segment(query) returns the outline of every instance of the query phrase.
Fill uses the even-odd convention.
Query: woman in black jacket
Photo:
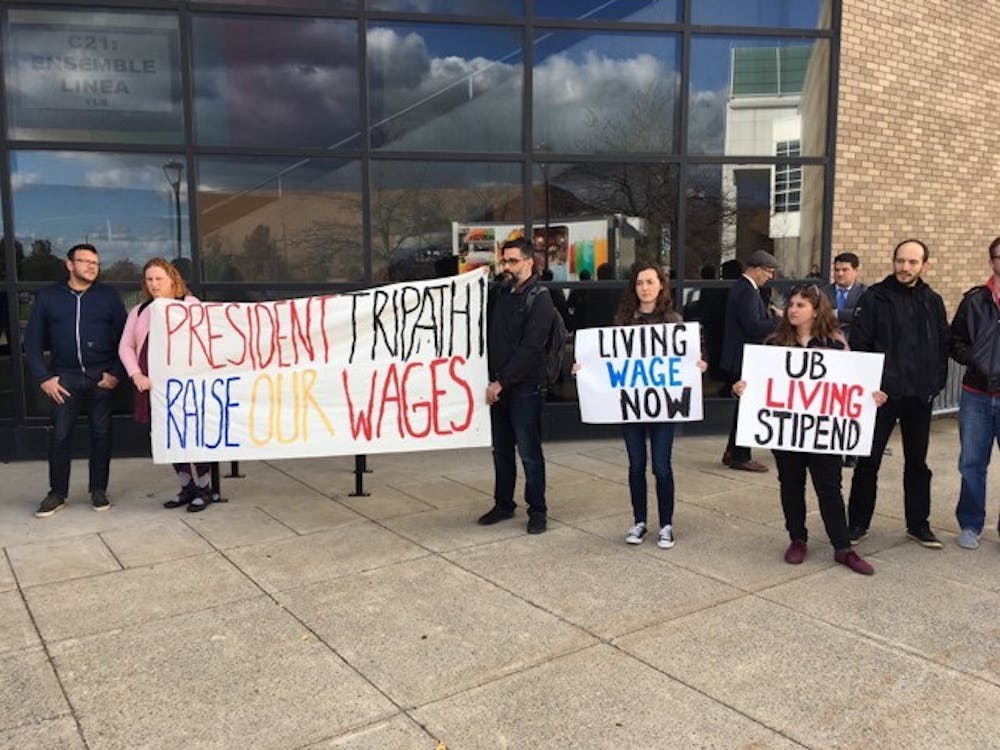
[[[875,570],[851,548],[842,491],[842,458],[837,454],[773,450],[777,464],[782,508],[791,542],[783,557],[788,564],[802,564],[807,554],[806,504],[805,500],[806,474],[808,469],[818,499],[821,516],[834,551],[834,560],[860,574],[871,575]],[[840,332],[835,312],[826,296],[815,284],[793,288],[787,299],[783,315],[775,332],[765,343],[777,346],[846,350],[847,344]],[[741,396],[747,386],[742,379],[733,385],[733,395]],[[880,406],[886,399],[884,392],[876,391],[873,398]]]

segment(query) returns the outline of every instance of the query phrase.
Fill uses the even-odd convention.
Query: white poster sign
[[[488,381],[485,332],[487,282],[485,269],[449,278],[391,285],[339,295],[255,303],[157,301],[153,304],[149,342],[153,456],[156,463],[305,457],[485,446],[490,445],[490,417],[484,394]]]
[[[700,331],[698,323],[669,324],[578,329],[575,340],[575,358],[580,367],[577,373],[577,385],[582,421],[586,423],[671,422],[703,420],[702,374],[697,365],[700,355]]]
[[[742,380],[746,381],[746,390],[740,399],[736,443],[741,446],[769,448],[790,451],[852,455],[870,455],[877,408],[872,393],[880,388],[884,354],[758,345],[745,345],[744,350]]]

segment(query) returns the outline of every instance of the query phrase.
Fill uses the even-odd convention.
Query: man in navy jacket
[[[777,321],[769,312],[760,293],[760,288],[773,278],[778,265],[774,256],[766,251],[758,250],[753,252],[748,260],[743,274],[731,287],[727,300],[723,346],[720,358],[720,371],[726,376],[729,389],[741,376],[744,344],[761,344],[777,328]],[[766,466],[752,459],[750,448],[735,445],[739,405],[734,413],[728,442],[722,461],[726,465],[734,469],[756,472],[767,472]]]
[[[111,430],[112,392],[125,373],[116,353],[127,314],[117,290],[96,282],[100,270],[98,252],[92,244],[80,243],[68,250],[66,265],[69,275],[67,280],[42,289],[36,297],[25,333],[24,347],[31,373],[53,405],[49,449],[49,491],[36,512],[37,517],[48,517],[63,507],[69,488],[72,434],[76,419],[85,406],[89,406],[90,447],[89,466],[89,490],[94,510],[103,511],[111,507],[106,495],[111,453]],[[46,348],[51,352],[48,364],[42,354]]]

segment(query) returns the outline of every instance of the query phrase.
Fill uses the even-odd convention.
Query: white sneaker
[[[647,526],[645,522],[639,522],[630,529],[625,538],[626,543],[631,544],[640,544],[642,543],[647,532]]]
[[[672,532],[672,525],[665,525],[660,529],[657,546],[664,549],[672,548],[675,544]]]

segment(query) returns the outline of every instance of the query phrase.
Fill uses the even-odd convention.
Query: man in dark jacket
[[[24,348],[31,372],[45,394],[53,402],[49,452],[49,491],[36,512],[37,517],[48,517],[63,507],[69,488],[72,434],[76,419],[85,405],[89,405],[90,448],[89,463],[89,489],[94,510],[103,511],[110,507],[106,494],[111,453],[111,394],[125,373],[116,352],[127,315],[117,290],[96,282],[99,272],[99,255],[93,244],[81,243],[69,249],[66,265],[69,275],[67,280],[42,289],[36,297],[25,333]],[[47,347],[50,351],[50,361],[46,363],[43,353]]]
[[[904,456],[904,504],[908,537],[928,548],[939,549],[942,545],[929,527],[931,471],[926,462],[933,399],[946,383],[950,334],[942,299],[920,277],[926,266],[930,251],[922,241],[910,239],[899,243],[893,253],[894,274],[868,288],[851,330],[849,342],[852,350],[885,353],[881,388],[889,398],[877,411],[871,455],[858,460],[851,487],[848,514],[851,542],[855,543],[867,536],[876,501],[877,477],[886,445],[898,419],[900,424]]]
[[[515,509],[514,494],[516,478],[515,449],[520,456],[525,478],[525,499],[529,515],[527,530],[530,535],[546,531],[545,466],[541,442],[541,417],[547,387],[546,344],[556,311],[547,290],[538,286],[538,280],[533,271],[532,245],[524,240],[511,240],[504,243],[499,264],[504,269],[503,280],[508,283],[490,291],[493,296],[489,307],[488,338],[489,383],[486,394],[487,403],[491,406],[492,439],[495,474],[494,507],[478,519],[480,524],[489,525],[512,517]]]
[[[966,549],[978,549],[986,515],[986,488],[987,470],[994,442],[1000,442],[1000,416],[993,406],[1000,394],[1000,236],[988,246],[992,274],[986,284],[974,287],[966,293],[951,324],[951,355],[960,364],[965,366],[959,410],[960,439],[961,447],[959,461],[961,484],[956,516],[960,530],[957,545]]]
[[[726,380],[726,390],[730,393],[733,384],[741,379],[744,344],[761,344],[777,328],[777,319],[770,314],[760,293],[761,287],[773,278],[778,265],[774,256],[762,249],[752,253],[741,276],[730,288],[726,304],[724,336],[719,367]],[[737,403],[733,416],[731,430],[722,462],[733,469],[757,472],[769,471],[766,466],[752,459],[750,448],[735,445],[739,407]]]

